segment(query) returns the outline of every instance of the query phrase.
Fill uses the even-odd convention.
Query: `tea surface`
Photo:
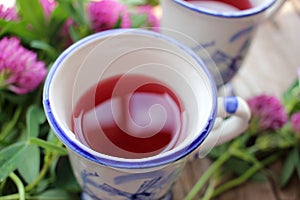
[[[217,11],[231,11],[244,10],[252,8],[252,5],[250,1],[248,0],[185,0],[192,4],[198,7],[206,8]]]
[[[125,75],[123,76],[117,76],[102,80],[96,85],[88,90],[80,99],[73,109],[72,123],[74,132],[80,141],[94,150],[108,155],[125,158],[139,158],[151,156],[170,149],[174,147],[178,139],[180,133],[182,120],[181,119],[182,110],[180,101],[173,91],[159,81],[155,79],[142,75]]]

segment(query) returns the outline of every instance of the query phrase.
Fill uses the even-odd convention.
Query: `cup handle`
[[[199,148],[199,153],[209,150],[215,146],[219,145],[232,139],[238,136],[248,128],[250,117],[251,119],[251,112],[248,105],[245,100],[240,97],[232,96],[228,97],[218,97],[218,108],[217,117],[214,124],[213,128]]]

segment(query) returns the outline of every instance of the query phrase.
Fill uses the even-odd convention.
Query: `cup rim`
[[[48,122],[58,138],[61,140],[68,149],[76,153],[89,160],[102,165],[118,168],[131,169],[136,169],[162,166],[175,161],[186,156],[198,147],[202,143],[209,133],[213,126],[217,112],[217,89],[212,76],[202,60],[190,49],[177,41],[167,36],[152,31],[140,29],[125,28],[123,29],[113,29],[92,34],[76,42],[65,50],[57,59],[49,71],[44,84],[43,93],[43,103],[44,109]],[[79,48],[84,47],[84,45],[98,39],[116,34],[126,33],[127,32],[156,37],[165,41],[173,44],[185,52],[197,62],[208,78],[210,84],[212,95],[211,94],[212,110],[210,111],[207,123],[197,135],[194,141],[187,146],[179,149],[171,153],[165,152],[163,156],[153,156],[140,159],[133,159],[119,158],[99,153],[87,147],[80,142],[69,139],[62,126],[58,122],[52,110],[52,105],[49,99],[49,95],[52,81],[61,63],[71,54]]]
[[[198,7],[184,0],[170,0],[181,6],[196,12],[222,18],[238,18],[249,17],[260,13],[266,10],[272,6],[274,3],[275,5],[276,0],[269,0],[265,1],[262,5],[251,8],[246,10],[232,11],[215,11],[211,9],[201,8]]]

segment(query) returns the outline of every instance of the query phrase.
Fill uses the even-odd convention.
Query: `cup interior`
[[[205,138],[211,129],[216,113],[216,88],[213,79],[202,61],[194,53],[184,46],[172,39],[154,32],[139,30],[123,29],[121,30],[111,30],[92,35],[76,43],[66,50],[57,60],[51,69],[47,77],[44,90],[44,106],[48,120],[57,135],[68,148],[96,162],[112,165],[119,167],[140,167],[142,164],[154,166],[173,161],[184,156],[196,148]],[[178,144],[172,149],[154,156],[138,159],[125,159],[99,153],[94,151],[83,144],[76,138],[72,130],[71,118],[74,107],[82,95],[90,88],[101,80],[120,74],[131,74],[146,75],[159,80],[175,92],[181,101],[184,115],[185,123],[181,131]]]

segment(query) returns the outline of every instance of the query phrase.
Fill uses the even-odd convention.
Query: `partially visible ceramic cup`
[[[240,0],[242,1],[230,0],[225,1],[223,0],[210,1],[204,0],[161,0],[162,7],[161,28],[161,33],[172,37],[184,44],[193,50],[198,54],[204,47],[219,69],[217,71],[214,66],[210,69],[216,81],[218,88],[231,81],[242,65],[252,40],[255,35],[256,30],[261,21],[263,21],[274,14],[283,4],[284,0]],[[250,5],[239,8],[235,7],[241,4],[248,4]],[[226,8],[217,4],[228,3]],[[205,60],[202,54],[200,57]]]

